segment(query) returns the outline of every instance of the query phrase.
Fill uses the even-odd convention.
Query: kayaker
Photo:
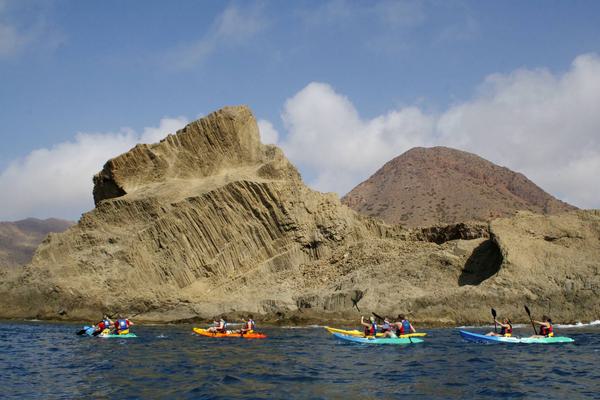
[[[117,334],[121,335],[128,334],[129,332],[129,328],[134,325],[131,321],[121,315],[120,314],[116,322],[115,320],[114,326]]]
[[[394,325],[396,329],[396,333],[395,331],[396,336],[404,335],[417,332],[416,331],[416,330],[412,325],[408,319],[402,314],[398,314],[397,320],[394,324]]]
[[[243,327],[240,329],[240,333],[244,334],[248,333],[252,333],[256,328],[256,325],[252,315],[249,315],[247,320],[243,319],[242,320],[244,323]]]
[[[97,323],[97,327],[96,332],[100,333],[104,333],[106,334],[110,333],[114,323],[110,319],[107,315],[104,315],[101,321]],[[103,331],[108,330],[105,332]]]
[[[227,331],[227,323],[222,316],[219,321],[213,321],[215,325],[207,330],[213,333],[226,333]]]
[[[395,338],[397,337],[394,331],[394,325],[390,323],[389,319],[385,316],[383,325],[381,327],[381,332],[383,333],[383,337]]]
[[[543,315],[542,320],[543,321],[534,321],[534,323],[539,325],[540,326],[539,330],[539,334],[531,337],[550,337],[554,336],[552,320],[546,315]]]
[[[364,332],[365,336],[376,336],[378,329],[377,325],[375,321],[375,318],[371,316],[368,323],[364,321],[364,316],[361,316],[361,325],[365,326]]]
[[[495,323],[497,323],[501,328],[500,333],[494,332],[490,332],[485,335],[488,336],[497,336],[510,337],[512,336],[513,328],[510,319],[506,318],[503,319],[503,323],[494,318]]]

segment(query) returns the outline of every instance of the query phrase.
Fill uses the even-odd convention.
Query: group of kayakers
[[[361,316],[361,325],[365,328],[364,330],[365,336],[376,336],[377,333],[382,333],[384,337],[394,338],[416,332],[416,330],[407,318],[403,314],[399,314],[393,324],[388,317],[383,317],[383,322],[380,328],[377,324],[375,317],[371,316],[368,322],[366,322],[364,316]]]
[[[532,320],[532,323],[539,326],[539,331],[537,335],[530,336],[534,338],[553,337],[554,333],[552,320],[547,315],[543,315],[542,321]],[[500,321],[494,317],[494,321],[500,328],[500,332],[490,332],[485,335],[490,336],[496,336],[511,337],[513,332],[513,328],[511,320],[509,318],[505,318],[501,321]]]
[[[252,315],[247,315],[249,316],[241,318],[243,323],[242,328],[234,332],[242,334],[253,333],[256,329],[256,324],[254,320]],[[208,328],[208,331],[214,333],[229,333],[233,331],[228,330],[228,325],[223,316],[218,321],[214,321],[214,326]]]
[[[385,338],[398,338],[402,336],[416,333],[416,330],[409,320],[403,314],[399,314],[393,323],[388,317],[381,317],[377,316],[379,320],[383,321],[381,325],[377,325],[377,320],[373,315],[367,320],[361,315],[360,323],[364,328],[364,337],[370,337],[381,336]],[[129,319],[119,315],[117,319],[113,321],[105,314],[100,322],[92,326],[94,335],[102,334],[105,335],[113,334],[122,335],[129,334],[130,327],[134,325]],[[241,319],[243,323],[241,328],[237,330],[229,330],[227,322],[224,317],[214,321],[214,325],[206,330],[209,332],[227,334],[235,333],[243,335],[256,332],[256,324],[251,314]],[[532,338],[554,337],[554,332],[552,320],[545,314],[540,322],[532,319],[532,323],[539,326],[539,331]],[[513,332],[513,326],[511,320],[506,317],[501,320],[497,319],[494,312],[494,321],[500,328],[499,332],[495,331],[487,333],[486,336],[494,336],[511,337]]]
[[[119,315],[115,321],[111,320],[107,315],[104,315],[101,321],[94,325],[95,330],[94,333],[107,335],[108,334],[115,334],[124,335],[129,333],[129,328],[134,325],[129,319]]]

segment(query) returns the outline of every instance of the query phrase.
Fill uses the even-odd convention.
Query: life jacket
[[[120,319],[118,320],[117,321],[117,330],[121,331],[122,330],[127,330],[128,328],[127,320],[125,319]]]
[[[410,322],[406,319],[402,321],[401,328],[397,330],[397,335],[410,334]]]
[[[377,324],[374,322],[372,322],[370,327],[368,328],[365,327],[365,335],[368,336],[375,336],[377,332]]]
[[[221,332],[225,332],[227,329],[227,322],[225,321],[223,321],[223,327],[221,328],[216,329]]]
[[[103,320],[102,321],[103,325],[104,323],[104,328],[108,328],[110,327],[110,323],[109,320],[105,320],[107,319]]]
[[[247,322],[250,330],[255,330],[256,325],[255,324],[254,320],[250,319]]]
[[[550,323],[549,322],[549,327],[543,326],[545,325],[540,326],[540,335],[550,337],[554,335],[553,330],[553,325]]]
[[[509,327],[508,328],[502,327],[501,328],[500,334],[504,336],[508,337],[512,336],[513,329],[511,324],[509,322]]]

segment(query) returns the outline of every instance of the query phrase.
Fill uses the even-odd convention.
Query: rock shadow
[[[459,286],[470,285],[478,285],[498,272],[501,266],[503,260],[501,252],[496,243],[490,239],[483,242],[475,249],[468,259],[458,280]]]

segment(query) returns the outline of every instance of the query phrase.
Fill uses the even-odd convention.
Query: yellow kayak
[[[330,333],[339,333],[351,336],[364,336],[364,332],[359,330],[347,330],[329,327],[326,326],[325,329]],[[399,338],[422,337],[426,336],[427,333],[422,332],[413,333],[404,335],[400,335]],[[377,333],[376,336],[381,337],[384,335],[381,333]]]

